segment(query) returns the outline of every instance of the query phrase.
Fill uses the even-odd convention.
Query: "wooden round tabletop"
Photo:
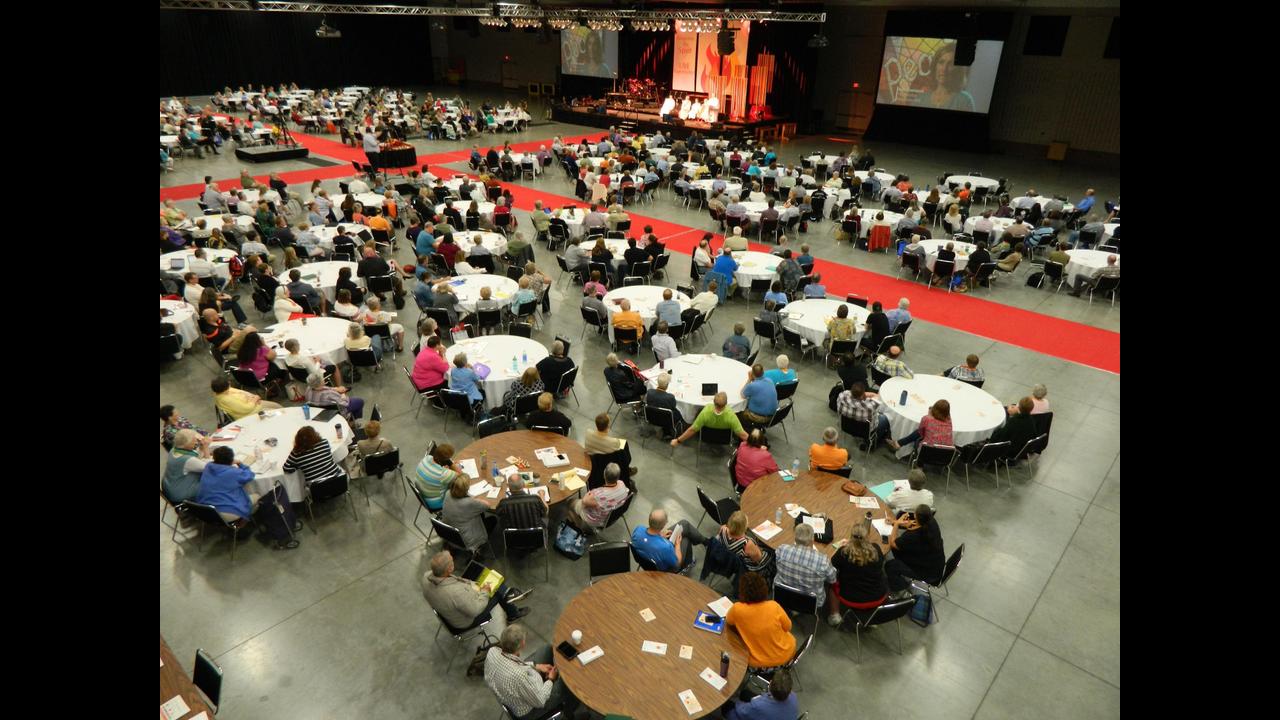
[[[830,557],[836,550],[835,544],[846,538],[854,522],[864,520],[869,509],[850,501],[850,495],[840,488],[849,479],[822,471],[802,470],[795,481],[785,482],[777,472],[755,479],[742,494],[741,509],[747,516],[749,528],[755,528],[767,520],[773,522],[778,506],[783,506],[782,531],[763,542],[772,548],[794,543],[794,519],[788,515],[787,503],[801,506],[810,514],[824,514],[832,520],[833,540],[831,544],[815,543],[815,548]],[[868,490],[866,497],[874,498],[879,509],[871,510],[874,518],[881,518],[892,524],[894,515],[886,503]],[[872,532],[867,539],[876,543],[885,554],[889,551],[888,543],[879,534]]]
[[[538,485],[547,487],[550,498],[547,504],[554,505],[577,495],[579,491],[566,491],[562,485],[549,482],[551,475],[576,468],[590,470],[590,462],[584,448],[578,442],[557,433],[542,431],[517,430],[492,435],[474,442],[455,454],[453,459],[455,468],[462,460],[474,458],[479,468],[481,452],[487,452],[489,467],[503,468],[513,464],[506,459],[513,456],[528,462],[528,468],[523,469],[537,474]],[[547,468],[537,456],[534,450],[551,447],[568,457],[569,465]],[[498,498],[478,497],[494,509],[507,492],[504,484]],[[491,480],[491,470],[480,472],[482,479]],[[587,478],[582,478],[584,486]]]
[[[701,630],[693,624],[699,610],[720,597],[718,592],[689,578],[672,573],[641,571],[613,575],[583,590],[568,604],[555,627],[552,647],[571,640],[573,630],[582,630],[582,640],[577,647],[579,653],[599,645],[604,654],[584,667],[578,660],[566,661],[556,652],[556,664],[569,690],[588,707],[602,714],[617,713],[639,720],[669,720],[673,718],[699,718],[717,711],[720,706],[736,693],[747,671],[747,648],[735,630],[726,625],[722,634]],[[699,676],[706,668],[719,675],[721,652],[731,655],[727,683],[719,691]],[[702,710],[689,714],[678,694],[691,689]],[[665,656],[642,651],[644,641],[667,644]],[[682,644],[693,647],[691,660],[680,658]],[[646,622],[639,612],[649,609],[656,619]]]

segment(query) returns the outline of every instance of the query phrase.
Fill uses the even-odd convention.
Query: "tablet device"
[[[713,396],[717,394],[718,390],[718,383],[703,383],[701,394],[704,396]]]

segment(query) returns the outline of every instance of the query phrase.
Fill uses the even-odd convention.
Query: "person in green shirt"
[[[699,413],[691,426],[682,434],[671,441],[672,447],[676,447],[683,441],[692,436],[705,426],[712,429],[729,429],[742,441],[746,441],[747,436],[737,415],[728,408],[727,394],[722,391],[715,395],[713,404],[705,406]]]

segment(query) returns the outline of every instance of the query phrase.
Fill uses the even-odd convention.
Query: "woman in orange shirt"
[[[760,573],[746,572],[739,582],[739,601],[734,603],[726,617],[726,623],[736,628],[748,649],[748,665],[752,670],[774,668],[785,664],[793,658],[796,646],[796,639],[790,632],[792,624],[787,612],[776,602],[768,599],[768,586]]]

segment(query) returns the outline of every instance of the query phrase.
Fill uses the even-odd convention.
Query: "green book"
[[[870,487],[871,492],[886,502],[894,487],[894,481],[891,480],[875,486]]]

